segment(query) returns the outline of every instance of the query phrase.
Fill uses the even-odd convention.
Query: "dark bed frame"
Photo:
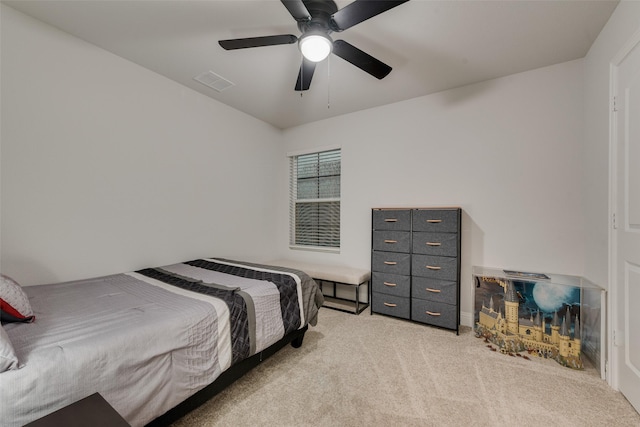
[[[264,350],[232,366],[221,374],[215,381],[165,413],[146,425],[146,427],[164,427],[169,425],[203,404],[219,393],[245,374],[271,356],[287,344],[291,343],[292,347],[299,348],[302,344],[304,335],[308,328],[306,324],[304,327],[289,334],[280,340]]]

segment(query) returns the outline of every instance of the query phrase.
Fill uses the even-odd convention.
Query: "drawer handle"
[[[433,266],[427,265],[426,268],[432,270],[439,270],[442,268],[438,266]]]
[[[440,289],[426,288],[426,291],[434,293],[440,293],[441,291]]]
[[[440,223],[443,221],[440,219],[427,219],[426,222],[429,223]]]
[[[392,287],[396,287],[397,285],[396,283],[384,282],[382,283],[386,286]]]
[[[389,261],[384,261],[384,264],[389,265],[397,265],[397,262]]]
[[[431,316],[439,316],[442,314],[440,313],[432,312],[430,311],[426,311],[426,315],[427,314]]]
[[[397,243],[397,240],[384,240],[384,243],[394,244]]]
[[[395,218],[385,218],[385,220],[383,221],[388,222],[397,222],[397,219]]]
[[[441,246],[441,243],[439,242],[426,242],[426,245],[429,246]]]
[[[398,304],[384,302],[383,304],[388,307],[396,307],[397,305]]]

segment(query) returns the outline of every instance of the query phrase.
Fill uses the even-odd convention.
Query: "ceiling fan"
[[[330,36],[331,32],[340,32],[406,2],[407,0],[390,1],[382,0],[356,0],[339,10],[335,2],[331,0],[280,0],[296,21],[299,29],[302,33],[300,37],[290,34],[223,40],[219,41],[220,46],[226,50],[230,50],[286,44],[298,42],[303,58],[295,87],[295,91],[304,91],[309,89],[316,64],[324,59],[331,53],[335,54],[378,79],[382,79],[390,73],[391,67],[343,40],[332,40]]]

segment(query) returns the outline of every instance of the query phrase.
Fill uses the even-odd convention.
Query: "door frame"
[[[609,81],[609,184],[609,199],[608,252],[608,278],[609,282],[607,304],[607,345],[606,378],[609,385],[615,390],[619,391],[619,372],[617,364],[620,349],[615,344],[615,311],[620,304],[617,283],[617,263],[618,259],[617,248],[617,235],[615,223],[615,217],[617,209],[618,196],[617,189],[617,179],[618,169],[617,165],[618,145],[618,137],[615,98],[618,88],[618,68],[627,56],[640,42],[640,29],[638,29],[624,44],[610,62]]]

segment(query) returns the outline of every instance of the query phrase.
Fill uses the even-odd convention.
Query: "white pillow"
[[[18,360],[13,347],[9,339],[8,335],[2,326],[0,326],[0,373],[9,370],[18,369],[19,365]]]
[[[0,321],[5,323],[12,322],[30,322],[34,320],[33,312],[27,296],[21,286],[14,280],[7,276],[0,274]]]

